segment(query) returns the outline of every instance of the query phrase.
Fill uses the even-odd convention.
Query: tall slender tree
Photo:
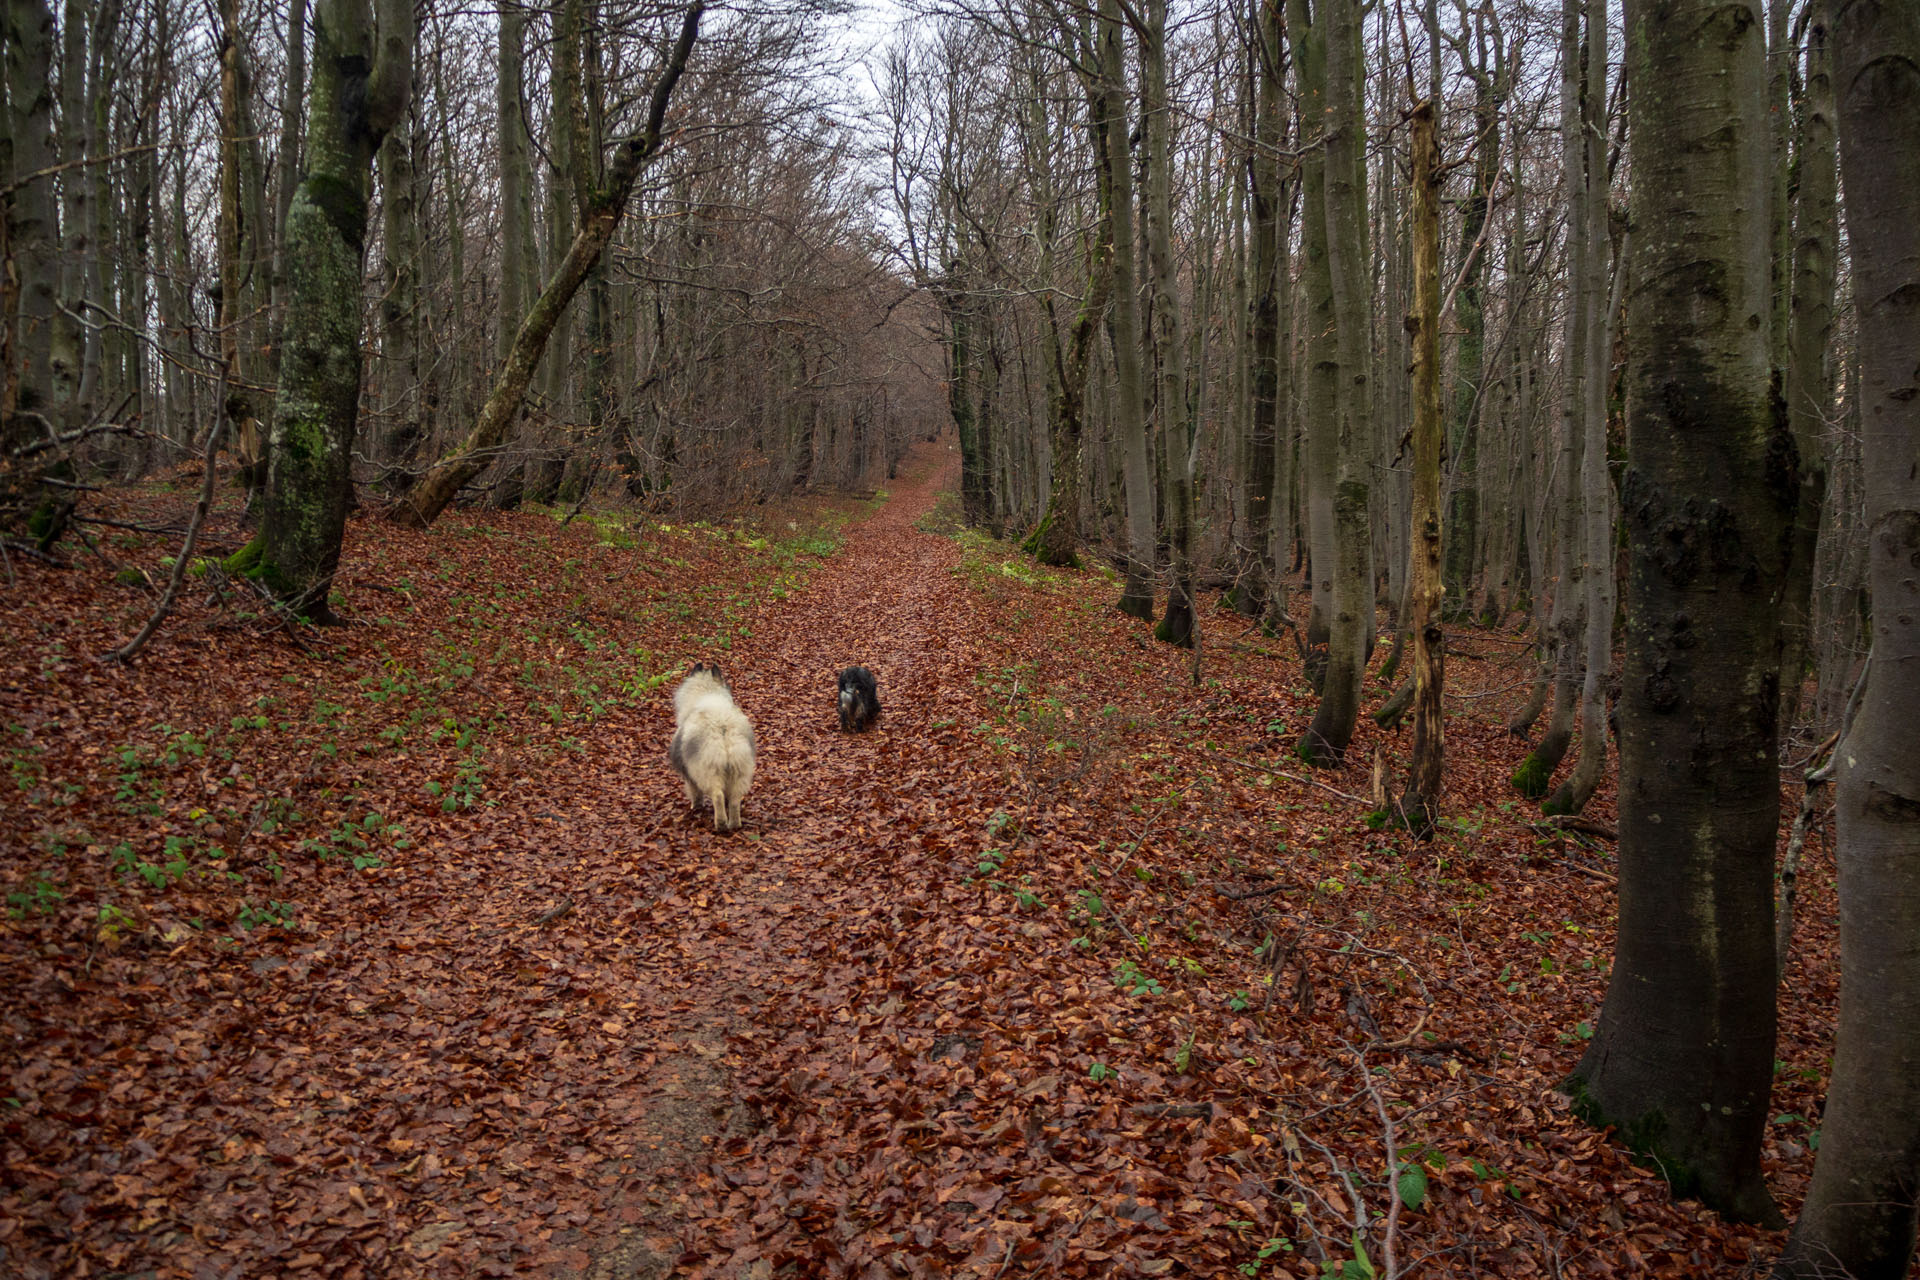
[[[1619,923],[1612,976],[1591,1043],[1568,1083],[1580,1114],[1651,1154],[1674,1187],[1742,1221],[1780,1221],[1759,1169],[1775,1049],[1772,865],[1780,810],[1774,748],[1777,706],[1777,594],[1794,500],[1790,440],[1769,396],[1768,164],[1764,24],[1755,0],[1626,0],[1633,170],[1628,309],[1628,469],[1622,497],[1629,539],[1628,628],[1620,719]]]
[[[1842,991],[1833,1068],[1814,1178],[1778,1275],[1809,1278],[1843,1274],[1863,1280],[1897,1280],[1911,1272],[1920,1207],[1920,969],[1920,651],[1920,369],[1913,358],[1920,325],[1920,8],[1892,0],[1835,0],[1832,35],[1841,163],[1857,305],[1873,653],[1858,716],[1840,752],[1836,797],[1842,967]]]
[[[1412,306],[1407,320],[1412,356],[1412,444],[1410,625],[1414,643],[1413,743],[1410,767],[1401,807],[1410,829],[1424,837],[1431,832],[1444,777],[1443,699],[1445,654],[1441,612],[1445,594],[1443,571],[1444,545],[1440,474],[1442,433],[1438,333],[1440,315],[1438,177],[1436,105],[1431,97],[1415,106],[1412,115]]]
[[[1357,0],[1322,0],[1316,26],[1324,26],[1325,85],[1324,190],[1327,265],[1331,287],[1332,355],[1336,367],[1333,392],[1331,503],[1332,527],[1327,664],[1315,715],[1297,747],[1302,758],[1313,764],[1338,763],[1344,756],[1358,716],[1361,685],[1374,631],[1374,593],[1371,578],[1370,486],[1371,408],[1370,275],[1366,252],[1365,118],[1362,109],[1361,15]]]

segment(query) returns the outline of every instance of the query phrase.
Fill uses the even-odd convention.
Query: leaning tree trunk
[[[663,120],[674,89],[689,60],[705,0],[694,0],[687,10],[677,39],[653,91],[645,124],[640,133],[621,144],[601,186],[581,213],[581,223],[569,248],[519,328],[500,373],[472,431],[439,461],[405,502],[395,506],[390,517],[396,524],[427,528],[467,483],[480,474],[508,435],[558,319],[607,246],[619,224],[641,172],[661,147]]]
[[[289,284],[279,388],[268,446],[268,473],[259,534],[230,562],[297,612],[317,621],[330,621],[329,594],[344,536],[362,377],[362,286],[372,158],[386,132],[403,117],[411,86],[413,11],[407,0],[380,0],[378,33],[370,0],[322,0],[315,12],[307,171],[291,206],[287,228]]]
[[[1865,697],[1840,757],[1836,796],[1843,988],[1833,1068],[1814,1178],[1779,1274],[1801,1278],[1843,1273],[1864,1280],[1895,1280],[1910,1273],[1920,1204],[1920,948],[1920,631],[1920,372],[1914,361],[1914,335],[1920,332],[1920,9],[1883,0],[1836,0],[1832,33],[1841,158],[1857,305],[1873,640]]]
[[[1740,1221],[1779,1222],[1760,1169],[1775,1040],[1772,868],[1781,807],[1774,749],[1777,705],[1777,594],[1794,502],[1790,439],[1772,411],[1768,361],[1767,163],[1763,29],[1754,0],[1627,0],[1629,106],[1634,174],[1628,313],[1628,470],[1622,495],[1630,549],[1627,635],[1620,726],[1619,921],[1612,977],[1590,1047],[1566,1084],[1583,1119],[1613,1126],[1631,1146],[1649,1155],[1675,1188]]]
[[[1327,250],[1338,367],[1334,402],[1336,438],[1333,501],[1334,540],[1327,666],[1316,713],[1296,750],[1309,764],[1337,764],[1343,759],[1358,717],[1361,687],[1375,624],[1374,592],[1370,572],[1370,329],[1368,312],[1371,284],[1366,252],[1365,118],[1362,111],[1361,20],[1357,0],[1324,0],[1327,128],[1324,144]]]

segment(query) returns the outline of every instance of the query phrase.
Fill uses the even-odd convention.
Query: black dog
[[[853,666],[839,673],[837,701],[840,728],[845,732],[862,732],[880,713],[881,707],[877,694],[877,685],[874,675],[863,666]]]

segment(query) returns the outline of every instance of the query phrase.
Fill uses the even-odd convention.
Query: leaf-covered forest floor
[[[1364,722],[1349,769],[1310,780],[1288,753],[1314,706],[1293,654],[1222,608],[1206,611],[1200,669],[1110,608],[1116,587],[1098,572],[1046,572],[951,520],[952,451],[927,445],[875,502],[809,500],[736,524],[691,527],[642,516],[452,513],[428,535],[354,519],[339,584],[347,627],[286,634],[194,575],[181,611],[130,669],[96,662],[145,618],[177,537],[94,524],[99,549],[64,571],[14,560],[0,639],[0,886],[0,1273],[25,1277],[1079,1275],[1694,1276],[1758,1271],[1782,1237],[1720,1222],[1571,1118],[1553,1087],[1577,1061],[1604,990],[1612,933],[1611,847],[1538,830],[1505,781],[1527,747],[1501,728],[1528,673],[1522,635],[1462,633],[1450,666],[1447,826],[1427,845],[1366,825],[1367,762],[1377,741],[1399,762],[1408,743]],[[1785,985],[1768,1172],[1789,1214],[1804,1188],[1836,994],[1831,863],[1824,838],[1807,860],[1797,951]],[[718,660],[759,732],[760,762],[741,833],[716,835],[665,765],[672,680],[694,659]],[[836,668],[860,660],[878,672],[885,714],[870,734],[838,734],[832,704]],[[94,505],[121,523],[179,526],[193,500],[187,474]],[[215,549],[241,542],[227,489],[209,529]]]

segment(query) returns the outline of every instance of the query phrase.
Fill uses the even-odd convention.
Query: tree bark
[[[1827,2],[1816,0],[1808,20],[1805,83],[1795,162],[1798,178],[1792,218],[1794,247],[1785,380],[1786,410],[1799,461],[1800,488],[1792,546],[1782,594],[1782,736],[1792,733],[1798,717],[1809,654],[1815,562],[1828,482],[1826,434],[1832,384],[1827,368],[1836,280],[1836,160]]]
[[[413,11],[407,0],[380,0],[377,28],[370,0],[321,0],[315,11],[314,75],[310,100],[308,167],[290,210],[288,226],[289,289],[280,383],[268,449],[268,470],[260,533],[229,562],[232,568],[257,579],[293,610],[318,622],[333,619],[328,599],[344,536],[362,380],[362,289],[372,159],[385,134],[403,117],[411,86]]]
[[[1325,16],[1307,0],[1287,0],[1288,31],[1296,74],[1300,126],[1302,213],[1301,319],[1306,380],[1301,403],[1302,436],[1301,494],[1305,505],[1310,602],[1304,637],[1304,663],[1309,683],[1316,689],[1323,687],[1329,651],[1336,538],[1333,506],[1338,448],[1336,405],[1340,373],[1329,257],[1324,140],[1328,123]]]
[[[1583,1119],[1616,1126],[1625,1142],[1652,1157],[1679,1194],[1696,1196],[1735,1220],[1779,1223],[1758,1162],[1767,1119],[1775,1037],[1772,876],[1780,809],[1774,750],[1777,706],[1777,594],[1792,511],[1791,445],[1769,395],[1768,161],[1763,26],[1755,0],[1626,0],[1634,178],[1629,304],[1628,469],[1623,495],[1630,551],[1627,661],[1618,716],[1621,741],[1619,923],[1612,977],[1591,1044],[1567,1084]]]
[[[1584,415],[1588,318],[1594,309],[1582,302],[1587,211],[1581,94],[1582,0],[1562,0],[1560,110],[1569,294],[1563,327],[1561,400],[1556,424],[1557,460],[1551,476],[1554,513],[1554,589],[1549,620],[1553,673],[1551,714],[1541,741],[1509,778],[1518,793],[1531,800],[1545,797],[1572,741],[1579,676],[1586,578],[1578,484],[1585,449]]]
[[[1582,440],[1580,490],[1582,581],[1585,657],[1580,710],[1580,750],[1573,770],[1541,807],[1547,814],[1576,814],[1582,810],[1604,774],[1607,751],[1606,689],[1611,668],[1614,580],[1612,488],[1608,474],[1606,396],[1610,350],[1608,318],[1612,313],[1607,288],[1608,223],[1605,145],[1607,90],[1607,26],[1605,10],[1597,2],[1586,4],[1586,50],[1580,88],[1578,145],[1568,145],[1569,158],[1579,153],[1580,165],[1567,179],[1578,188],[1581,211],[1570,266],[1575,282],[1568,305],[1580,310],[1579,345],[1567,358],[1578,361],[1578,427]]]
[[[1142,368],[1132,150],[1129,138],[1122,17],[1120,0],[1100,0],[1096,17],[1097,90],[1102,96],[1101,116],[1106,123],[1104,156],[1099,157],[1110,199],[1113,294],[1108,324],[1115,374],[1115,416],[1120,446],[1125,508],[1126,554],[1119,611],[1140,619],[1152,619],[1157,555],[1151,450],[1146,430],[1146,391]]]
[[[1243,482],[1246,533],[1237,564],[1236,601],[1242,613],[1267,621],[1273,607],[1280,570],[1272,551],[1279,428],[1279,371],[1281,359],[1280,293],[1285,286],[1279,267],[1286,230],[1279,158],[1283,126],[1284,60],[1281,0],[1256,0],[1248,56],[1252,60],[1253,128],[1249,161],[1251,290],[1248,341],[1249,423]]]
[[[1183,302],[1176,294],[1173,243],[1172,167],[1174,156],[1165,46],[1167,25],[1165,0],[1145,0],[1139,39],[1145,161],[1145,229],[1158,386],[1155,398],[1163,449],[1169,559],[1168,594],[1165,614],[1155,630],[1156,638],[1179,647],[1192,648],[1195,642],[1192,566],[1195,431],[1189,409],[1187,338]]]
[[[53,141],[53,20],[44,0],[5,0],[4,50],[8,116],[5,154],[0,156],[0,175],[11,188],[0,208],[5,225],[4,262],[12,269],[6,273],[3,319],[7,346],[0,390],[0,444],[9,452],[32,438],[44,436],[56,410],[52,364],[58,281],[57,214],[52,175],[34,177],[57,162]]]
[[[1862,1280],[1906,1277],[1913,1258],[1920,1182],[1920,960],[1920,700],[1920,450],[1920,372],[1914,361],[1914,334],[1920,331],[1920,9],[1888,0],[1834,0],[1832,32],[1841,160],[1858,317],[1873,653],[1859,715],[1840,750],[1836,798],[1842,964],[1842,990],[1833,1069],[1812,1185],[1777,1276],[1810,1277],[1843,1273]]]
[[[1445,654],[1441,614],[1444,598],[1441,469],[1442,420],[1439,369],[1439,227],[1435,101],[1429,99],[1415,107],[1412,118],[1412,268],[1413,306],[1406,323],[1411,339],[1413,479],[1411,492],[1410,625],[1413,639],[1413,752],[1401,808],[1409,829],[1424,839],[1432,832],[1444,775],[1443,697]]]
[[[1337,764],[1342,760],[1358,716],[1361,685],[1374,628],[1375,608],[1370,571],[1371,552],[1369,463],[1370,441],[1370,282],[1366,250],[1365,122],[1361,107],[1359,0],[1323,0],[1327,127],[1324,139],[1327,255],[1332,294],[1336,372],[1334,392],[1333,555],[1327,665],[1315,717],[1296,748],[1308,764]]]

